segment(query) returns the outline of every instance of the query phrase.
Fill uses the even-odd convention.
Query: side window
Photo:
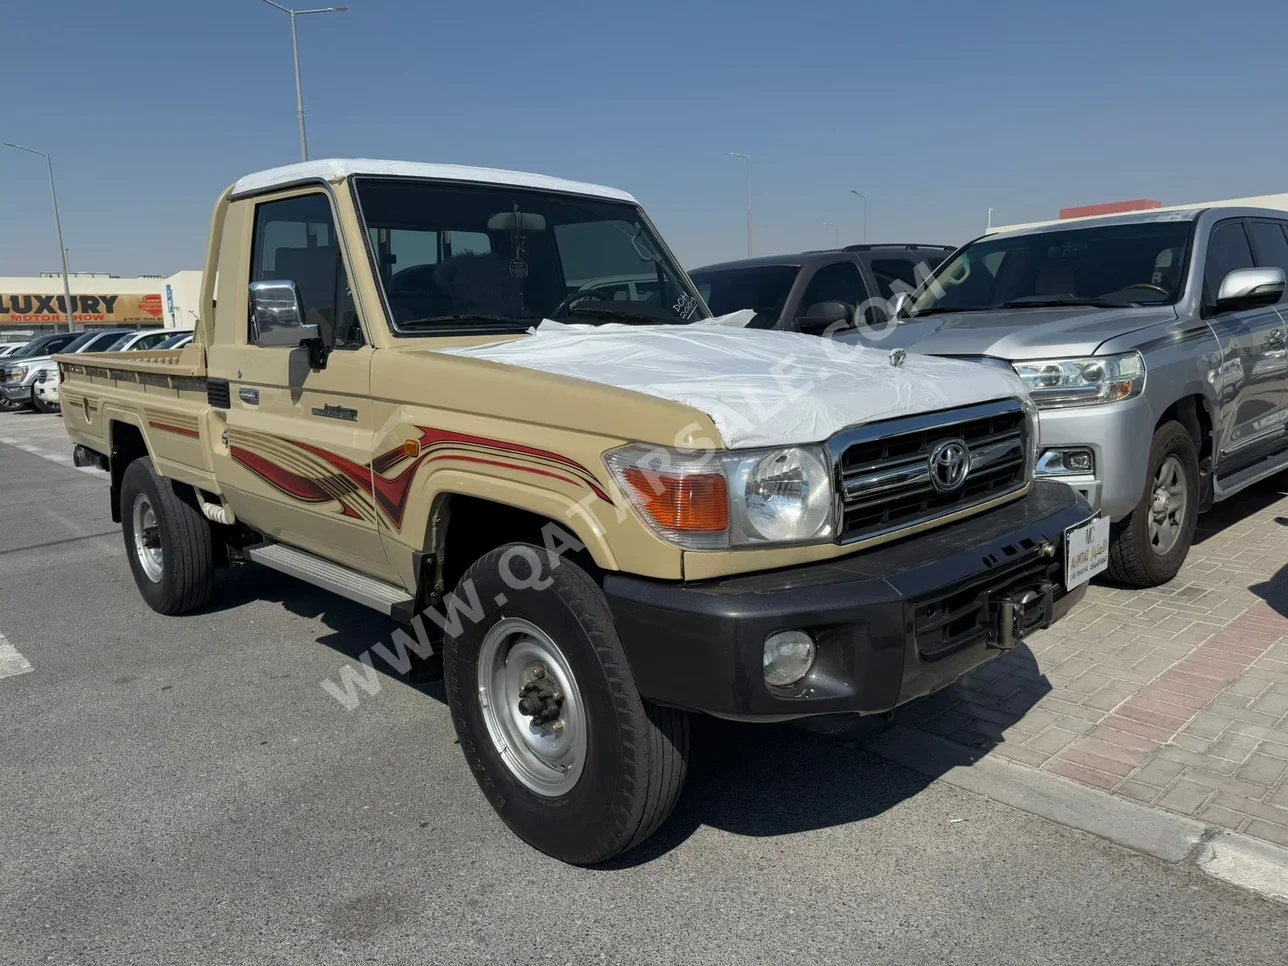
[[[800,310],[803,315],[814,304],[825,301],[837,301],[845,303],[853,309],[865,301],[867,297],[862,279],[857,266],[850,262],[838,262],[826,266],[818,270],[808,284],[801,300]]]
[[[337,349],[362,346],[364,341],[337,238],[329,202],[326,194],[309,194],[279,201],[264,202],[256,207],[250,281],[293,281],[296,285],[305,322],[319,325],[320,332],[333,332]]]
[[[1278,267],[1288,275],[1288,241],[1285,237],[1284,229],[1285,223],[1267,220],[1254,220],[1248,222],[1248,232],[1258,268]]]
[[[1214,304],[1222,281],[1229,272],[1240,269],[1255,267],[1253,258],[1242,221],[1222,222],[1213,228],[1209,241],[1204,280],[1204,300],[1206,304]]]

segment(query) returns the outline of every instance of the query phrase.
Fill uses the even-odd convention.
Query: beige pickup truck
[[[1034,479],[1035,411],[1009,371],[739,327],[740,317],[714,319],[635,200],[622,191],[531,174],[403,162],[333,159],[288,166],[241,178],[215,204],[198,333],[183,350],[60,358],[62,408],[78,461],[110,472],[110,498],[140,593],[153,610],[176,616],[204,606],[222,565],[265,565],[357,601],[416,629],[392,634],[399,655],[441,661],[458,740],[485,795],[504,821],[528,843],[570,863],[598,863],[644,840],[670,813],[684,781],[691,712],[767,722],[835,712],[879,713],[947,685],[1063,615],[1103,563],[1102,527],[1068,486]],[[391,630],[373,621],[373,646]],[[632,286],[587,284],[627,276]]]

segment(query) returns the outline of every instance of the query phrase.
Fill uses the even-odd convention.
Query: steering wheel
[[[1155,291],[1165,296],[1170,295],[1170,292],[1165,288],[1159,285],[1151,283],[1134,283],[1120,289],[1119,291],[1127,291],[1131,289],[1146,289]]]
[[[591,290],[581,291],[574,293],[561,302],[553,311],[550,316],[553,319],[566,312],[577,302],[589,298],[596,297],[603,301],[602,295],[596,290]]]

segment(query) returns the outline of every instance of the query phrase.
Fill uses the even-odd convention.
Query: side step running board
[[[1214,482],[1214,490],[1217,498],[1222,499],[1257,482],[1288,469],[1288,447],[1283,450],[1269,455],[1260,461],[1247,467],[1224,476],[1216,475]]]
[[[409,609],[413,599],[405,590],[304,551],[279,543],[264,543],[246,548],[245,554],[255,562],[337,594],[387,615],[392,615],[396,609]]]

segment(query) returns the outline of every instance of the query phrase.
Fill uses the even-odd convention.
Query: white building
[[[75,320],[79,329],[114,327],[146,329],[159,328],[192,329],[197,318],[202,276],[202,271],[191,270],[177,273],[167,278],[153,277],[124,278],[95,274],[72,274],[69,280]],[[0,277],[0,342],[25,341],[37,335],[66,329],[66,310],[63,278],[59,273],[33,277]]]
[[[1227,207],[1251,207],[1281,210],[1288,210],[1288,193],[1246,197],[1162,207],[1153,207],[1141,209],[1142,213],[1155,214],[1161,212]],[[987,233],[994,234],[1059,224],[1075,224],[1079,222],[1125,213],[1121,212],[1094,214],[1081,217],[1058,219],[1011,225],[992,225]]]

